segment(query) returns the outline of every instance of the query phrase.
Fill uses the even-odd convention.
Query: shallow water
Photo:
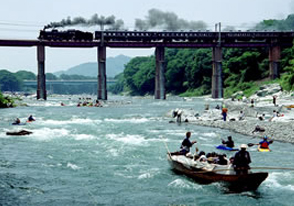
[[[59,97],[51,98],[47,101],[25,100],[31,106],[0,110],[0,205],[151,205],[293,205],[294,195],[294,171],[271,170],[268,178],[261,185],[257,191],[234,194],[228,193],[222,185],[218,183],[207,185],[201,185],[184,176],[178,175],[172,172],[166,158],[165,141],[171,151],[178,149],[186,131],[192,131],[191,139],[198,141],[197,146],[200,150],[221,152],[213,148],[220,143],[221,139],[231,134],[237,145],[251,142],[256,143],[260,140],[223,130],[184,123],[180,125],[168,123],[171,119],[164,116],[168,111],[177,107],[186,108],[192,108],[199,111],[204,110],[204,100],[185,101],[176,98],[164,101],[150,99],[110,97],[109,106],[101,108],[87,107],[75,107],[78,100],[74,97]],[[252,160],[251,167],[258,166],[294,167],[294,148],[292,144],[275,142],[271,147],[273,151],[269,153],[260,153],[256,151],[256,147],[249,148]],[[23,122],[31,113],[38,121],[22,126],[13,126],[9,125],[15,117],[19,117]],[[28,136],[6,136],[5,131],[24,129],[34,132]],[[63,107],[59,106],[62,100],[67,106]],[[228,157],[235,154],[227,152]]]

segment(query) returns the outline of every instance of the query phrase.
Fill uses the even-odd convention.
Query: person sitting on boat
[[[19,118],[15,118],[17,119],[12,123],[15,124],[20,124],[21,122]]]
[[[248,151],[246,151],[247,147],[247,145],[245,144],[241,144],[240,148],[241,150],[236,153],[234,159],[233,163],[234,169],[235,170],[237,175],[240,174],[248,174],[248,170],[250,169],[249,163],[250,165],[251,161],[250,155]]]
[[[226,137],[228,138],[228,141],[222,140],[222,144],[226,146],[226,147],[233,148],[234,148],[234,141],[233,141],[231,136]]]
[[[269,149],[269,145],[273,143],[273,140],[269,140],[268,142],[268,138],[269,137],[265,136],[262,141],[261,141],[256,145],[259,145],[260,148],[265,149]]]
[[[28,118],[28,120],[29,122],[34,121],[35,121],[35,120],[31,114]]]
[[[207,157],[205,156],[205,152],[203,151],[202,150],[199,154],[198,160],[197,158],[196,161],[203,162],[207,162]]]
[[[227,160],[225,155],[223,154],[224,155],[219,155],[217,160],[216,163],[216,164],[223,165],[228,165],[228,160]]]
[[[191,148],[193,144],[197,143],[197,141],[192,141],[192,143],[189,139],[191,136],[191,132],[186,132],[186,137],[183,141],[180,148],[182,149],[178,152],[171,153],[171,155],[185,155],[190,152],[190,146]]]

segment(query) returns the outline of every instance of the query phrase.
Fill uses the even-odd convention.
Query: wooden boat
[[[268,176],[268,172],[261,172],[244,174],[240,175],[232,174],[222,174],[221,170],[213,170],[211,171],[200,168],[195,167],[176,160],[172,156],[168,154],[167,158],[173,170],[177,173],[183,174],[191,178],[197,182],[203,184],[207,184],[215,182],[223,182],[227,186],[230,191],[238,192],[256,190],[259,186]]]

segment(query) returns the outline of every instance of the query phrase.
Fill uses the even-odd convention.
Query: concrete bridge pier
[[[155,52],[156,61],[156,65],[155,84],[155,99],[166,99],[165,88],[165,79],[164,75],[165,73],[165,69],[166,63],[165,65],[164,51],[164,47],[156,47]]]
[[[106,46],[99,46],[98,49],[98,96],[97,98],[101,100],[107,100],[107,95],[106,78]]]
[[[42,99],[46,100],[47,98],[46,89],[46,85],[45,68],[45,49],[44,45],[38,45],[37,48],[37,55],[38,67],[37,84],[37,99]]]
[[[215,46],[217,47],[213,47],[212,54],[212,61],[213,65],[212,76],[212,98],[223,98],[223,88],[222,69],[222,48],[219,46]]]
[[[270,79],[274,79],[279,78],[280,74],[279,73],[280,67],[281,49],[280,45],[273,45],[275,46],[271,46],[269,50],[269,63],[270,75]]]

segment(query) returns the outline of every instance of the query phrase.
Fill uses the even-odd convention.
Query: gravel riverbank
[[[195,111],[192,109],[177,109],[170,111],[168,115],[173,116],[174,111],[180,110],[181,116],[181,121],[185,121],[194,124],[203,126],[220,128],[259,138],[265,136],[265,135],[276,141],[294,143],[294,108],[289,108],[290,104],[294,107],[294,97],[289,94],[279,93],[277,95],[277,104],[273,105],[273,95],[262,97],[254,96],[254,104],[251,103],[251,99],[244,99],[241,101],[224,100],[220,106],[224,105],[228,110],[227,122],[222,120],[221,109],[215,109],[217,104],[215,100],[207,99],[209,106],[209,108],[205,105],[206,110],[202,111]],[[257,125],[266,130],[263,132],[258,132],[252,133],[255,129]],[[241,110],[244,114],[243,120],[239,120]],[[279,112],[278,117],[273,117],[274,111]],[[263,117],[263,120],[260,120],[259,117]],[[176,122],[177,118],[178,117],[174,117]]]

